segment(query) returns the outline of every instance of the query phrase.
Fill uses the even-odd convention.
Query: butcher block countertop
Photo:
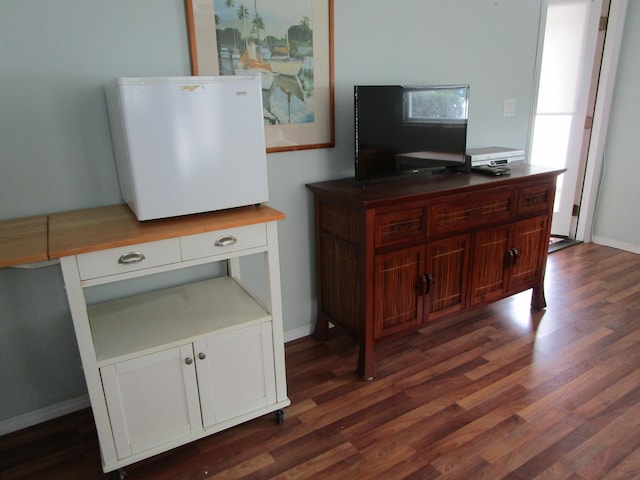
[[[0,268],[44,261],[48,260],[47,235],[47,215],[0,221]]]
[[[19,219],[0,221],[0,268],[49,260],[77,254],[134,244],[267,222],[285,219],[285,214],[266,205],[249,206],[213,212],[140,222],[125,204],[116,205]]]

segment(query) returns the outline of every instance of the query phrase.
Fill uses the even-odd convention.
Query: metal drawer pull
[[[140,252],[130,252],[125,254],[124,254],[118,259],[118,263],[125,265],[142,262],[146,258],[144,254]]]
[[[236,237],[232,235],[227,235],[229,236],[225,236],[218,238],[215,242],[215,246],[220,247],[225,247],[230,246],[238,242]]]

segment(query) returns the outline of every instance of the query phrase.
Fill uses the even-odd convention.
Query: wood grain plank
[[[126,205],[115,205],[49,215],[49,258],[59,258],[65,256],[139,243],[161,240],[178,236],[187,235],[231,228],[265,222],[281,220],[286,217],[283,213],[265,205],[242,207],[234,209],[140,222]]]
[[[44,261],[48,259],[47,246],[47,215],[24,218],[14,219],[0,221],[0,268]]]

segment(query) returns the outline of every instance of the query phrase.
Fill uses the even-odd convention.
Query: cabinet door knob
[[[187,365],[191,365],[193,363],[193,359],[191,357],[187,357],[185,360],[185,364]]]
[[[520,257],[520,253],[519,253],[518,249],[514,248],[512,249],[513,255],[513,266],[515,266],[517,264]]]
[[[431,274],[428,274],[420,276],[419,283],[420,295],[422,296],[427,294],[430,293],[431,288],[432,276]]]
[[[512,248],[505,253],[504,264],[506,268],[511,268],[514,264],[514,253]]]
[[[204,360],[206,358],[206,354],[202,352],[201,351],[198,355],[198,357],[200,360]]]

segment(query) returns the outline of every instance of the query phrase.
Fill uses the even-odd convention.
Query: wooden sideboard
[[[483,305],[532,288],[532,307],[538,309],[545,308],[544,278],[557,176],[565,171],[523,165],[513,167],[509,176],[494,177],[477,174],[454,174],[410,175],[372,181],[364,188],[351,178],[306,185],[314,195],[316,258],[317,319],[315,333],[318,339],[327,339],[329,322],[344,327],[359,343],[358,374],[368,380],[375,376],[374,346],[381,342],[412,332],[442,318],[472,307]]]

